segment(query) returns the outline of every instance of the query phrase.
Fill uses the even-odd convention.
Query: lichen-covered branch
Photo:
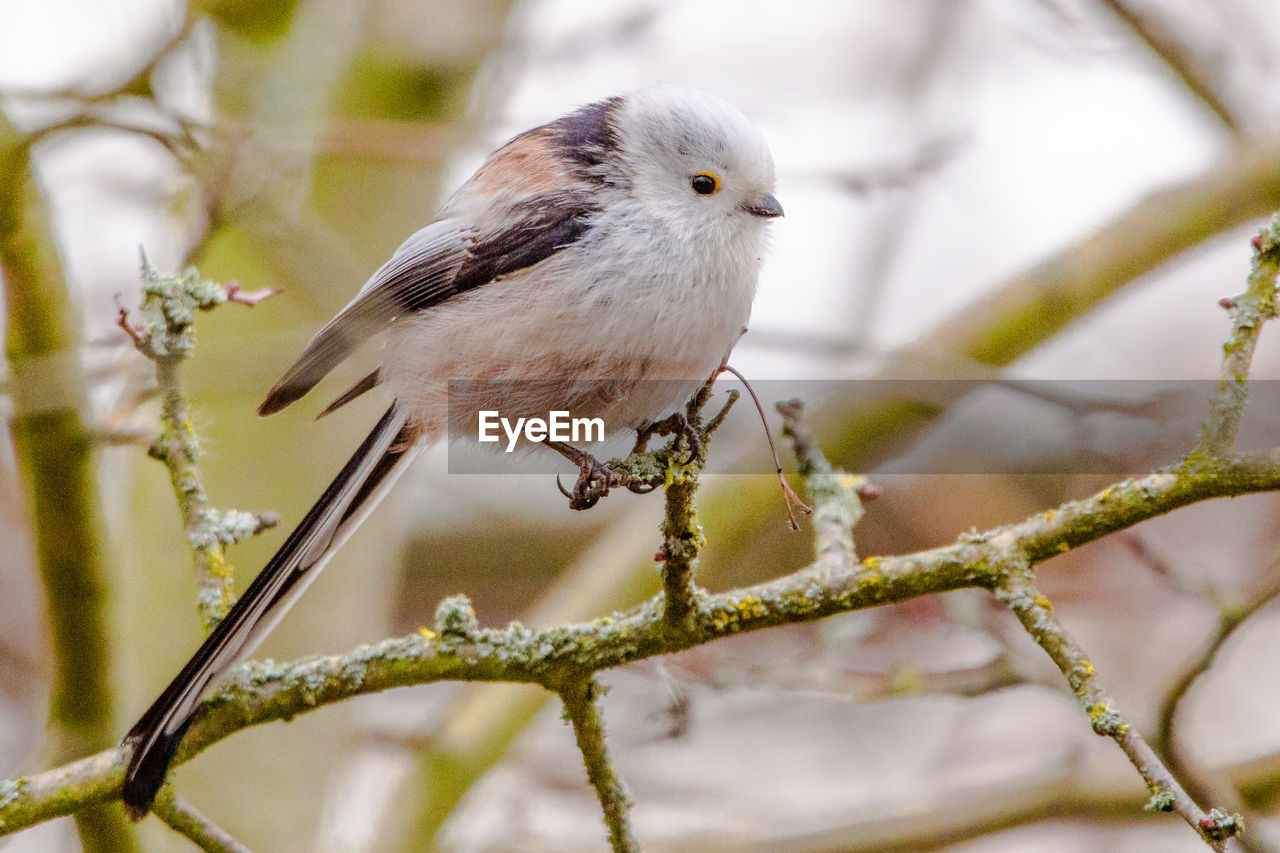
[[[1224,841],[1243,830],[1239,816],[1229,816],[1217,811],[1208,814],[1195,803],[1141,735],[1121,714],[1103,687],[1093,665],[1084,652],[1053,616],[1051,603],[1033,586],[1029,564],[1021,571],[1015,566],[1007,567],[1003,581],[996,588],[997,596],[1017,617],[1025,629],[1061,670],[1076,697],[1088,714],[1095,732],[1112,738],[1129,758],[1146,783],[1151,793],[1148,808],[1158,811],[1175,811],[1217,851],[1225,850]]]
[[[198,310],[209,310],[230,300],[251,306],[271,295],[270,290],[245,294],[235,285],[224,286],[201,278],[193,267],[179,276],[161,275],[142,259],[143,301],[139,312],[141,325],[134,326],[125,310],[121,308],[120,325],[132,339],[137,349],[154,361],[161,398],[162,433],[153,441],[149,453],[167,467],[193,559],[197,586],[197,608],[206,632],[212,629],[234,602],[232,565],[226,560],[224,548],[277,524],[276,514],[214,509],[209,503],[199,463],[202,452],[179,381],[181,366],[195,348],[194,314]]]
[[[1004,581],[1004,566],[1020,559],[1032,564],[1141,521],[1207,499],[1280,489],[1280,464],[1263,455],[1182,462],[1010,526],[967,536],[949,546],[903,556],[868,558],[840,573],[812,566],[767,582],[701,598],[687,631],[673,632],[664,624],[665,599],[661,595],[632,610],[588,622],[535,631],[515,623],[503,629],[481,629],[464,598],[447,599],[438,612],[436,629],[359,648],[343,656],[313,658],[293,663],[250,662],[239,667],[228,682],[206,699],[176,758],[182,763],[216,742],[248,726],[292,717],[354,696],[402,686],[446,680],[538,683],[558,693],[584,674],[674,652],[739,633],[810,620],[928,594],[973,587],[998,588]],[[0,832],[10,832],[75,810],[87,801],[111,795],[119,784],[126,756],[117,748],[97,756],[93,773],[77,762],[76,773],[60,783],[41,778],[39,793],[15,781],[0,782],[0,811]]]
[[[1201,800],[1216,802],[1233,812],[1242,812],[1246,818],[1251,818],[1250,810],[1234,786],[1224,779],[1217,768],[1192,765],[1178,741],[1178,716],[1182,701],[1192,686],[1209,669],[1223,645],[1235,634],[1236,630],[1260,610],[1280,596],[1280,574],[1268,584],[1242,604],[1222,604],[1217,629],[1207,645],[1172,681],[1159,707],[1158,720],[1153,742],[1154,747],[1165,759],[1174,775],[1182,782],[1192,796]],[[1248,851],[1272,850],[1258,838],[1246,836],[1242,839]]]
[[[629,814],[631,801],[625,786],[612,766],[605,739],[604,722],[597,703],[600,687],[594,678],[588,677],[566,687],[560,694],[564,703],[564,716],[571,725],[586,768],[589,782],[596,789],[613,853],[631,853],[641,850],[630,827]]]
[[[671,629],[684,630],[689,626],[698,602],[699,592],[693,578],[699,551],[706,541],[697,518],[694,500],[698,488],[701,469],[705,461],[706,444],[699,432],[701,424],[701,408],[709,396],[709,382],[689,405],[686,416],[674,429],[676,435],[671,444],[672,451],[677,451],[683,442],[688,449],[687,457],[682,460],[674,456],[666,457],[664,470],[665,510],[661,531],[663,539],[659,555],[662,561],[661,574],[665,598],[664,621]]]
[[[38,182],[31,168],[29,145],[0,113],[0,270],[4,283],[6,353],[10,369],[13,406],[11,431],[35,542],[35,552],[46,601],[54,663],[54,677],[49,722],[52,760],[61,763],[103,748],[114,739],[112,668],[109,656],[105,542],[94,465],[88,401],[80,361],[78,325]],[[129,851],[137,848],[133,833],[118,813],[90,808],[77,814],[77,827],[85,851]]]
[[[709,419],[703,420],[703,410],[712,395],[713,376],[687,404],[685,411],[640,431],[635,448],[629,458],[610,460],[609,466],[627,489],[643,494],[661,487],[665,493],[665,512],[661,529],[663,541],[655,559],[662,563],[661,575],[666,603],[663,619],[672,630],[686,630],[701,594],[693,579],[699,551],[706,541],[696,515],[694,498],[698,489],[700,473],[705,465],[708,444],[738,398],[737,391],[731,391],[724,405]],[[673,435],[672,441],[664,448],[648,453],[647,444],[654,435]]]
[[[847,569],[855,564],[857,560],[852,530],[864,512],[858,491],[867,488],[867,479],[860,475],[851,475],[833,468],[820,449],[816,437],[802,419],[803,407],[799,400],[791,400],[777,404],[777,409],[784,419],[784,436],[791,440],[794,454],[814,505],[813,518],[816,567],[825,565],[834,570]]]
[[[1217,389],[1210,405],[1210,413],[1204,425],[1198,453],[1219,454],[1230,450],[1234,444],[1248,393],[1248,375],[1257,341],[1264,323],[1276,316],[1276,283],[1280,268],[1280,214],[1275,214],[1252,243],[1254,249],[1246,292],[1234,299],[1224,300],[1230,312],[1232,327],[1224,352]]]
[[[183,762],[221,738],[250,725],[291,716],[362,693],[439,680],[508,681],[539,684],[581,708],[590,703],[593,673],[640,659],[674,652],[737,633],[807,620],[952,589],[982,586],[999,594],[1058,663],[1099,729],[1117,739],[1153,788],[1153,805],[1177,807],[1207,841],[1220,847],[1240,826],[1233,816],[1198,809],[1141,738],[1117,716],[1077,646],[1052,619],[1048,606],[1033,588],[1030,572],[1035,563],[1174,508],[1214,497],[1280,489],[1280,458],[1229,453],[1244,394],[1231,394],[1213,442],[1181,462],[1015,524],[963,537],[954,545],[912,555],[856,561],[850,530],[857,514],[857,504],[840,506],[856,482],[844,481],[824,466],[813,442],[800,435],[798,451],[828,513],[819,518],[818,557],[809,567],[769,582],[717,595],[702,593],[691,583],[701,538],[693,507],[697,465],[690,480],[665,457],[658,481],[668,487],[668,522],[664,527],[665,593],[628,612],[586,623],[533,632],[516,624],[502,630],[481,629],[464,598],[443,603],[435,630],[362,648],[340,658],[320,658],[289,665],[248,664],[204,703],[177,759]],[[123,768],[123,751],[109,750],[89,760],[27,779],[0,781],[0,834],[113,797]],[[1243,337],[1243,347],[1229,350],[1223,377],[1246,376],[1256,327],[1248,331],[1247,316],[1233,324]],[[589,769],[595,742],[603,750],[602,727],[578,731]],[[606,813],[617,804],[611,783],[600,789]],[[996,356],[1005,357],[1022,345],[1014,338],[1003,342]],[[639,454],[648,458],[624,464],[653,467],[658,454]],[[702,445],[686,449],[697,457],[706,451]],[[185,412],[174,409],[173,418],[182,424]],[[1273,251],[1260,239],[1259,255]]]

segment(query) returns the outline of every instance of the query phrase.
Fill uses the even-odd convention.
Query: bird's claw
[[[581,464],[578,478],[571,492],[565,490],[557,478],[557,484],[561,491],[570,501],[569,505],[571,509],[581,511],[592,508],[612,489],[622,485],[622,477],[615,471],[588,455]]]

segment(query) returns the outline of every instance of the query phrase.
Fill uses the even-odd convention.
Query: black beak
[[[782,217],[784,213],[782,206],[772,194],[763,194],[745,202],[742,206],[744,210],[753,215],[763,218],[771,218]]]

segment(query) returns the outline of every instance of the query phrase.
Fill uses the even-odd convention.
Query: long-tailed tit
[[[602,417],[610,430],[643,427],[676,412],[722,363],[746,326],[756,286],[767,221],[784,213],[775,196],[772,157],[760,132],[722,99],[687,87],[659,85],[600,101],[514,138],[488,158],[443,206],[438,219],[409,238],[334,319],[321,329],[258,410],[270,415],[303,396],[359,345],[384,332],[387,340],[381,366],[337,400],[339,405],[379,383],[388,386],[395,399],[345,466],[208,638],[124,739],[133,749],[121,796],[133,816],[146,814],[209,683],[253,650],[417,453],[488,408],[518,416],[561,410]],[[454,379],[474,390],[463,406],[447,398]]]

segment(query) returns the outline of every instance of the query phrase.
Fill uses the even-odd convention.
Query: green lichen
[[[467,595],[455,595],[443,599],[438,605],[435,616],[436,631],[445,639],[473,639],[479,633],[479,624],[474,610]]]
[[[20,777],[16,779],[0,779],[0,809],[7,807],[21,796],[22,790],[26,783],[26,777]]]
[[[1212,808],[1200,822],[1200,827],[1206,837],[1213,841],[1223,841],[1243,833],[1245,828],[1243,817],[1239,813],[1229,814],[1218,808]]]
[[[1124,737],[1128,734],[1129,724],[1106,702],[1085,705],[1090,717],[1092,728],[1099,735],[1114,737]]]
[[[1173,810],[1175,802],[1175,797],[1172,792],[1154,785],[1149,785],[1151,795],[1148,801],[1144,806],[1144,810],[1159,812],[1169,812]]]

